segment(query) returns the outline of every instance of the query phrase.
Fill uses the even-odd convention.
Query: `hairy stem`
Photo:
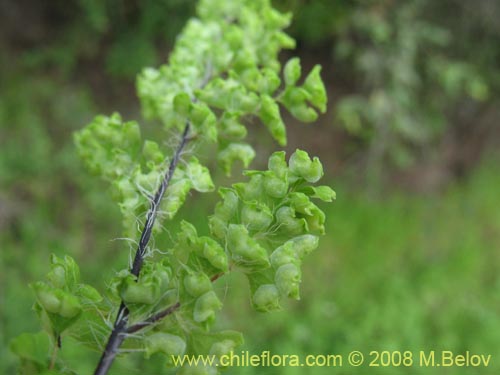
[[[169,165],[169,167],[152,201],[146,217],[146,222],[142,231],[132,267],[131,272],[134,276],[139,277],[147,247],[158,212],[159,207],[180,159],[181,154],[189,140],[188,136],[190,128],[189,121],[185,127],[179,144]],[[128,330],[127,325],[128,323],[129,311],[122,300],[119,308],[115,322],[104,351],[93,375],[106,375],[115,358]],[[179,306],[166,314],[160,315],[162,312],[152,316],[151,320],[157,315],[159,316],[153,321],[157,321],[176,310]],[[140,326],[140,323],[129,328]],[[145,326],[141,326],[136,331],[140,329]],[[153,323],[149,321],[148,325]]]

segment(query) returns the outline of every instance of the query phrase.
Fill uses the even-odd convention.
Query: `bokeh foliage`
[[[38,326],[35,313],[29,309],[34,297],[27,284],[43,277],[48,267],[48,255],[69,253],[80,261],[83,280],[104,283],[100,276],[107,268],[121,268],[128,258],[127,244],[113,238],[120,238],[121,226],[118,211],[103,192],[106,188],[87,176],[78,160],[70,134],[89,121],[97,111],[107,112],[122,105],[134,117],[138,109],[129,105],[134,77],[142,67],[160,62],[193,8],[193,1],[78,1],[44,2],[26,0],[2,3],[0,74],[0,336],[0,373],[13,373],[17,364],[6,346],[11,338],[24,331],[37,332]],[[255,319],[248,305],[237,304],[223,319],[249,333],[246,346],[253,352],[269,349],[278,352],[323,353],[378,349],[383,343],[387,349],[420,349],[473,350],[498,355],[497,345],[500,336],[498,280],[500,235],[497,157],[486,153],[486,162],[466,179],[430,196],[414,196],[407,192],[374,201],[363,197],[356,186],[344,185],[326,228],[331,235],[305,266],[301,306],[291,304],[291,311]],[[445,135],[459,125],[456,117],[465,122],[464,145],[477,127],[485,108],[498,104],[499,18],[500,12],[497,0],[470,2],[457,0],[400,2],[381,0],[367,2],[282,0],[275,3],[295,14],[290,32],[297,39],[302,56],[316,59],[321,54],[325,73],[339,100],[328,108],[330,114],[342,112],[342,103],[354,96],[367,105],[348,113],[363,120],[363,128],[344,144],[350,154],[367,156],[376,137],[373,125],[381,117],[373,97],[383,97],[404,124],[420,135],[409,139],[398,130],[381,164],[397,161],[406,169],[409,161],[442,156],[436,150]],[[62,355],[81,360],[81,373],[91,372],[97,359],[84,357],[77,346],[68,342]],[[211,201],[192,196],[200,210],[181,212],[191,223],[210,213]],[[126,365],[142,366],[143,372],[156,371],[154,361],[147,364],[138,356],[116,368],[116,373],[127,374]],[[409,44],[416,52],[408,58],[398,46]],[[217,288],[238,295],[238,286],[227,289],[223,281]],[[472,117],[459,117],[464,108],[472,107]],[[344,171],[348,173],[356,166],[343,159]],[[317,151],[322,156],[333,154],[330,146]],[[484,374],[499,372],[497,361]],[[411,78],[410,84],[397,73],[401,70]],[[376,62],[362,65],[368,54]],[[482,373],[463,368],[461,373]],[[332,178],[333,171],[327,170],[325,178]],[[421,373],[444,373],[438,369]],[[5,6],[18,12],[3,12]],[[334,186],[341,185],[337,174]],[[321,128],[329,132],[331,123]]]

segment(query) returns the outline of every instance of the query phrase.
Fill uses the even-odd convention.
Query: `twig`
[[[178,302],[173,305],[153,315],[144,321],[133,325],[129,327],[126,331],[127,335],[128,334],[134,333],[150,325],[155,323],[160,320],[176,311],[180,306],[180,302]]]

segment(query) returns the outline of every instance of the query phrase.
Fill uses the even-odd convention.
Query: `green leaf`
[[[242,200],[247,201],[260,200],[262,196],[264,187],[263,185],[264,177],[261,172],[257,171],[245,171],[244,174],[251,176],[249,183],[238,183],[233,185]]]
[[[318,247],[319,243],[319,237],[315,235],[307,234],[299,236],[293,238],[289,241],[293,246],[300,260],[306,255],[308,255],[312,251]]]
[[[181,178],[171,184],[167,190],[164,198],[162,201],[161,206],[162,210],[165,214],[168,219],[172,219],[178,211],[182,206],[185,201],[188,194],[192,186],[191,180],[186,178]]]
[[[316,206],[314,204],[310,209],[311,213],[312,214],[305,216],[310,233],[317,233],[322,235],[325,234],[325,225],[324,227],[325,219],[325,215],[323,211]]]
[[[159,290],[154,284],[148,283],[137,283],[132,279],[126,278],[120,286],[119,290],[121,299],[129,306],[131,304],[146,304],[150,305],[156,303],[160,295]]]
[[[291,114],[296,118],[301,121],[306,122],[313,122],[317,120],[318,116],[316,112],[316,111],[305,104],[297,104],[299,105],[294,105],[289,108]]]
[[[251,162],[255,156],[255,152],[253,148],[249,145],[244,143],[231,143],[228,145],[218,153],[218,161],[226,175],[230,177],[232,166],[236,160],[241,160],[245,168],[248,167]]]
[[[217,269],[227,273],[229,267],[228,262],[227,256],[220,244],[211,238],[207,237],[201,237],[200,242],[203,247],[202,254],[205,259],[207,259],[210,264]]]
[[[264,177],[263,184],[265,192],[271,197],[276,198],[283,198],[287,194],[289,186],[288,181],[287,174],[282,178],[278,177],[274,172],[268,171]]]
[[[152,334],[147,336],[144,341],[145,349],[145,357],[150,358],[153,354],[158,353],[162,353],[166,355],[170,362],[172,356],[181,356],[185,353],[186,349],[186,343],[181,337],[168,333],[160,332],[156,332]]]
[[[134,166],[133,160],[136,159],[141,149],[140,134],[139,125],[135,122],[122,122],[120,115],[115,113],[111,117],[103,116],[97,116],[91,123],[81,130],[76,133],[74,137],[80,156],[87,166],[93,173],[100,174],[106,179],[111,181],[129,172]]]
[[[103,298],[97,290],[89,285],[84,284],[80,284],[77,290],[77,294],[82,300],[83,301],[87,303],[96,303],[102,301]]]
[[[49,353],[51,346],[50,339],[46,332],[40,332],[36,333],[24,333],[11,340],[9,347],[11,351],[22,359],[32,361],[42,366],[48,366],[49,358]]]
[[[239,120],[241,113],[235,112],[225,112],[220,121],[220,136],[230,140],[240,140],[245,138],[247,134],[247,130],[245,126],[240,123]]]
[[[301,281],[301,273],[299,268],[293,263],[289,263],[279,267],[276,273],[275,279],[275,283],[280,293],[287,297],[295,299],[300,299],[299,290],[299,285]]]
[[[38,303],[42,306],[43,309],[50,313],[56,314],[64,318],[73,318],[79,315],[82,310],[80,303],[77,297],[61,289],[52,287],[42,282],[37,282],[31,285],[36,295]]]
[[[191,103],[191,99],[189,95],[187,93],[181,92],[174,97],[173,102],[173,106],[176,113],[183,118],[187,117],[190,111]]]
[[[295,212],[305,215],[312,215],[312,212],[316,206],[311,202],[308,196],[302,193],[296,192],[292,193],[289,195],[291,207],[295,210]]]
[[[273,284],[266,284],[260,286],[255,292],[252,297],[253,307],[258,311],[263,312],[267,312],[276,311],[281,309],[280,302],[280,295],[277,287]]]
[[[300,263],[301,259],[298,253],[297,249],[294,245],[292,241],[288,241],[274,250],[271,255],[270,258],[272,266],[276,269],[284,265],[292,263]]]
[[[264,124],[270,132],[274,139],[282,146],[286,146],[286,131],[285,126],[282,120],[278,105],[273,98],[267,95],[263,95],[261,98],[261,108],[259,114],[260,118]]]
[[[319,109],[321,113],[325,113],[327,108],[327,99],[326,90],[323,82],[320,75],[321,70],[321,66],[316,65],[311,71],[306,78],[302,87],[309,93],[310,97],[309,101],[310,101],[312,105]]]
[[[244,225],[230,224],[228,228],[227,239],[228,248],[235,263],[247,269],[252,270],[267,268],[270,266],[269,259],[266,249],[264,248],[250,236]]]
[[[219,238],[224,238],[226,234],[227,226],[230,219],[235,215],[238,208],[238,204],[239,202],[237,194],[231,189],[223,188],[219,188],[219,194],[223,200],[217,203],[215,207],[215,211],[214,215],[209,218],[209,224],[211,233],[215,236]]]
[[[267,68],[263,68],[261,71],[262,75],[259,82],[257,91],[261,93],[271,95],[280,87],[281,81],[277,73],[271,69]]]
[[[160,150],[158,143],[148,140],[144,142],[142,153],[147,163],[148,168],[153,169],[158,165],[162,164],[164,162],[165,158],[164,154]]]
[[[159,262],[144,261],[139,279],[136,282],[136,277],[127,270],[118,275],[120,281],[117,288],[121,298],[129,307],[134,304],[142,304],[151,305],[158,302],[163,293],[167,290],[171,276],[171,271],[169,266]]]
[[[316,186],[318,187],[307,186],[300,190],[303,192],[307,195],[313,198],[317,198],[325,202],[331,202],[336,199],[336,195],[335,191],[328,186]]]
[[[207,167],[201,165],[196,157],[192,157],[188,163],[186,169],[186,176],[190,179],[192,187],[196,190],[200,192],[206,192],[213,191],[215,188],[211,178],[210,173]]]
[[[265,204],[254,200],[255,201],[245,202],[241,212],[241,220],[244,225],[251,231],[265,231],[269,227],[273,220],[273,216],[271,211],[269,207]]]
[[[51,282],[54,287],[59,288],[67,290],[73,290],[76,285],[80,279],[80,273],[79,268],[73,258],[66,256],[62,259],[58,257],[53,253],[51,256],[51,271],[47,275],[48,280]]]
[[[288,206],[283,206],[278,209],[276,213],[276,219],[279,226],[279,230],[284,233],[290,236],[298,235],[304,233],[307,229],[307,223],[304,218],[296,218],[295,212],[293,208]]]
[[[196,130],[197,133],[202,135],[212,142],[216,142],[218,134],[217,125],[217,120],[215,115],[205,103],[201,103],[192,103],[191,106],[190,118],[193,126]]]
[[[199,272],[197,273],[191,273],[185,276],[183,284],[186,290],[190,295],[194,297],[198,297],[206,293],[212,289],[212,285],[211,281],[208,276],[204,273]]]
[[[296,57],[294,57],[287,62],[284,68],[284,74],[285,82],[287,86],[294,86],[297,82],[299,79],[301,75],[301,70],[300,59]]]
[[[271,253],[270,260],[273,268],[277,269],[286,264],[292,263],[293,264],[300,264],[304,256],[308,254],[315,249],[316,249],[319,243],[319,239],[316,235],[307,234],[299,236],[293,238],[277,248]]]
[[[279,152],[274,152],[270,157],[268,161],[268,169],[273,172],[276,176],[280,178],[284,178],[287,174],[288,170],[287,164],[285,158],[286,155],[284,151],[277,151]]]
[[[318,181],[323,175],[323,169],[319,159],[315,156],[312,161],[306,151],[296,150],[291,156],[289,162],[289,166],[290,172],[296,176],[304,178],[306,181],[314,183]]]
[[[222,304],[218,298],[214,291],[209,291],[201,296],[196,300],[193,314],[193,318],[195,322],[200,323],[210,324],[214,321],[215,317],[215,311],[222,309]]]

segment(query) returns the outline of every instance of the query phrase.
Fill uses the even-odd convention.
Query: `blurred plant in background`
[[[404,343],[420,350],[422,345],[460,349],[494,350],[500,338],[499,261],[496,249],[500,248],[498,180],[500,57],[500,3],[496,0],[464,1],[460,0],[362,1],[340,0],[274,0],[275,5],[295,13],[290,32],[297,42],[305,70],[309,61],[322,59],[324,77],[334,100],[324,123],[317,124],[314,135],[290,134],[292,148],[294,139],[310,139],[322,160],[335,159],[334,171],[324,171],[337,179],[351,173],[368,181],[366,165],[377,165],[369,159],[378,141],[384,146],[375,171],[388,186],[400,182],[392,173],[394,164],[408,174],[414,165],[421,166],[407,186],[418,186],[426,173],[438,164],[438,174],[452,177],[443,179],[442,193],[424,198],[405,193],[393,197],[386,191],[377,202],[342,193],[360,185],[339,186],[339,199],[327,231],[333,234],[317,254],[325,254],[304,270],[304,284],[324,291],[324,296],[313,300],[305,289],[300,307],[292,305],[290,314],[264,317],[251,327],[244,326],[250,312],[238,305],[225,317],[244,330],[255,329],[247,345],[252,350],[280,349],[305,353],[351,350],[360,343],[372,348],[382,342],[399,350]],[[91,120],[92,114],[120,107],[127,118],[138,118],[133,81],[140,68],[164,60],[176,34],[191,14],[195,1],[167,0],[76,0],[43,2],[34,0],[0,1],[0,242],[0,373],[13,373],[16,364],[6,342],[23,331],[38,329],[36,315],[28,309],[33,297],[26,285],[46,274],[48,253],[70,253],[80,261],[84,279],[99,285],[103,264],[124,265],[128,254],[118,251],[120,243],[112,240],[108,246],[96,246],[120,235],[119,213],[84,172],[72,144],[71,133]],[[201,200],[189,220],[196,222],[213,202]],[[375,124],[382,121],[389,138],[382,140]],[[67,345],[68,355],[78,357],[78,346]],[[347,105],[353,98],[366,104],[361,108]],[[96,358],[80,358],[89,362],[90,373]],[[488,368],[484,374],[499,372],[498,368]],[[149,139],[153,131],[150,125],[145,132]],[[454,183],[456,175],[468,177]],[[239,293],[237,286],[227,292]]]
[[[450,55],[446,48],[451,45],[452,31],[428,21],[425,16],[429,1],[403,2],[377,1],[367,6],[355,9],[341,31],[336,48],[337,57],[346,59],[352,64],[361,88],[359,92],[341,99],[337,106],[337,116],[349,132],[364,139],[368,144],[368,176],[376,179],[380,178],[381,168],[390,160],[400,167],[408,166],[412,162],[415,153],[429,151],[448,124],[447,111],[455,106],[458,99],[465,95],[477,101],[487,100],[489,88],[485,76],[472,63]]]
[[[73,0],[62,2],[39,2],[23,0],[15,3],[5,4],[4,25],[8,33],[7,39],[16,43],[15,47],[22,46],[24,50],[21,56],[21,61],[31,68],[52,67],[66,73],[74,72],[82,62],[94,61],[103,63],[108,73],[116,77],[122,77],[133,79],[143,66],[157,64],[158,50],[162,48],[165,55],[168,46],[172,45],[175,37],[193,11],[196,0],[163,0],[157,1],[109,0],[105,1],[87,0]],[[22,13],[29,22],[27,26],[15,25],[10,17],[15,17]]]
[[[281,0],[280,4],[291,9],[297,16],[292,28],[292,33],[307,53],[322,53],[329,49],[332,68],[331,78],[334,92],[341,90],[334,108],[335,122],[344,127],[351,137],[349,149],[354,148],[356,155],[364,160],[363,173],[372,184],[380,184],[394,168],[403,170],[418,162],[434,162],[448,157],[448,138],[452,138],[454,153],[463,152],[456,149],[468,138],[487,138],[491,133],[492,124],[484,131],[481,115],[489,111],[498,106],[498,92],[500,88],[500,70],[495,68],[500,58],[500,46],[496,42],[500,37],[500,28],[495,20],[500,16],[500,4],[493,0],[486,0],[475,3],[456,0],[434,1],[424,0],[404,1],[383,0],[361,1],[326,1]],[[445,168],[470,169],[475,163],[452,160],[451,164],[461,163],[466,166],[445,165]],[[477,162],[479,150],[473,150],[471,159]],[[451,159],[462,159],[455,155]]]

